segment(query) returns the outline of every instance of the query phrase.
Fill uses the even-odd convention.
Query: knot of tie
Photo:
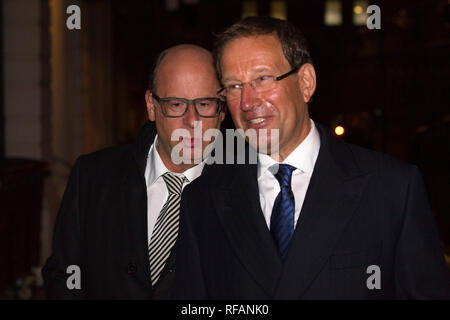
[[[291,186],[291,179],[293,171],[297,168],[287,164],[279,164],[278,167],[278,171],[274,174],[279,183],[281,188],[290,188]]]
[[[182,190],[183,183],[188,181],[188,179],[187,178],[183,176],[179,176],[171,172],[167,172],[162,176],[166,184],[169,194],[175,194],[180,195]]]

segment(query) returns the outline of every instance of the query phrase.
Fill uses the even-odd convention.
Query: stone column
[[[48,57],[49,53],[48,14],[44,1],[38,0],[3,0],[3,24],[2,28],[3,36],[4,103],[5,129],[5,157],[22,157],[40,160],[44,159],[44,152],[49,134],[44,125],[43,120],[48,117],[49,105],[49,78]]]

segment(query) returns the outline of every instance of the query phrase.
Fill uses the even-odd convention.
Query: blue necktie
[[[288,250],[291,238],[294,232],[295,202],[291,187],[291,181],[292,173],[296,168],[286,164],[280,164],[277,172],[275,176],[280,185],[280,191],[275,200],[271,216],[270,227],[270,231],[279,251],[280,256],[283,260]]]

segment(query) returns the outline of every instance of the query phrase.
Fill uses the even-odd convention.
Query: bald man
[[[178,221],[180,197],[183,188],[203,173],[204,164],[203,151],[209,143],[194,135],[194,129],[205,131],[212,128],[218,129],[224,118],[224,102],[217,97],[219,86],[210,51],[191,45],[181,45],[164,50],[157,59],[145,97],[149,120],[141,130],[134,144],[110,148],[79,157],[74,166],[67,186],[56,222],[53,245],[53,253],[42,270],[48,297],[54,299],[168,299],[174,274],[175,244],[178,234]]]

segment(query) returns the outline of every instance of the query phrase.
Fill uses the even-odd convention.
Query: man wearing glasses
[[[174,274],[175,244],[178,234],[179,210],[182,189],[201,175],[204,168],[203,149],[212,141],[203,141],[193,134],[199,125],[205,131],[212,128],[218,129],[224,118],[224,102],[218,98],[217,92],[220,87],[214,67],[211,53],[203,48],[191,45],[181,45],[164,50],[157,59],[148,90],[145,95],[149,121],[142,129],[134,144],[111,148],[80,157],[75,164],[67,187],[56,223],[52,255],[43,269],[43,274],[49,298],[78,299],[168,299]],[[172,151],[179,143],[183,146],[177,154]],[[181,134],[174,139],[173,134],[177,129]],[[181,158],[181,162],[173,159]]]
[[[216,44],[216,67],[223,86],[218,92],[226,98],[228,108],[236,126],[245,132],[255,130],[258,137],[251,147],[259,152],[257,164],[213,165],[205,176],[201,177],[186,189],[183,196],[178,255],[176,265],[180,267],[175,277],[173,297],[180,299],[227,299],[231,300],[298,299],[345,299],[450,298],[448,273],[420,174],[417,168],[379,153],[348,144],[330,135],[324,127],[309,118],[308,105],[316,88],[316,73],[302,34],[289,22],[263,17],[250,17],[233,25],[220,35]]]

